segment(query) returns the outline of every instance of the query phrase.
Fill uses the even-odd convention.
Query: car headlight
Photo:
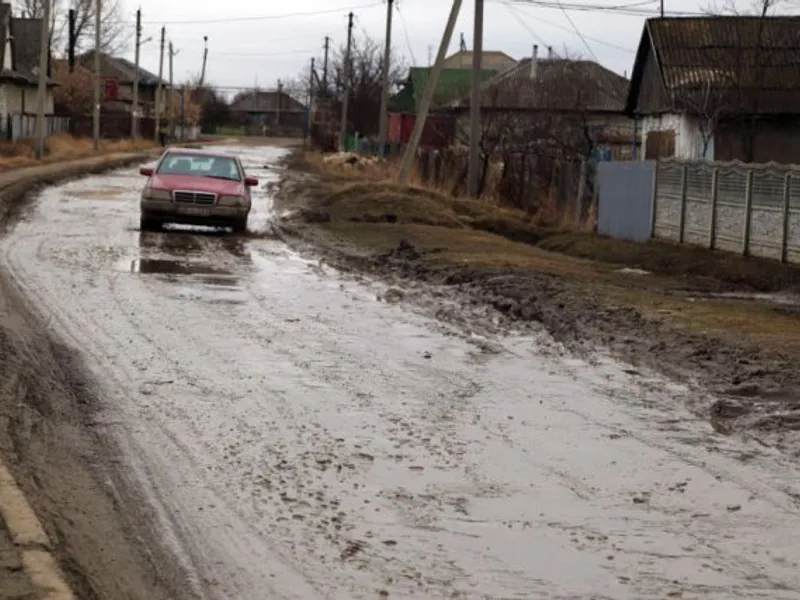
[[[235,195],[221,195],[218,200],[218,205],[223,206],[241,207],[246,204],[245,198],[243,196]]]
[[[143,198],[157,200],[170,201],[172,200],[172,196],[170,191],[165,189],[156,188],[148,187],[143,191],[142,196]]]

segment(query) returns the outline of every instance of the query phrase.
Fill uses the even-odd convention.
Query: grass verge
[[[570,287],[572,300],[581,299],[586,310],[603,312],[607,309],[632,310],[647,320],[688,335],[697,335],[800,358],[800,266],[654,241],[642,244],[613,240],[593,234],[540,227],[531,215],[499,206],[495,201],[458,198],[417,185],[401,186],[387,179],[392,167],[327,162],[316,155],[296,155],[287,166],[317,175],[303,185],[303,194],[288,194],[304,222],[311,223],[329,235],[375,255],[389,252],[401,245],[414,248],[413,265],[415,273],[444,273],[461,281],[491,278],[499,271],[512,272],[522,281],[540,276],[555,277]],[[782,304],[778,297],[765,299],[764,294],[784,294]]]
[[[29,139],[18,140],[13,142],[0,142],[0,172],[29,166],[92,156],[96,154],[92,140],[87,138],[77,138],[67,135],[57,135],[46,138],[44,158],[40,161],[35,158],[34,147],[34,141]],[[100,154],[106,154],[120,152],[131,152],[149,149],[157,146],[152,140],[138,139],[123,139],[121,140],[105,140],[101,142]]]

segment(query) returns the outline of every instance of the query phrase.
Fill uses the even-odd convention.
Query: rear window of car
[[[241,181],[241,174],[236,160],[232,157],[216,156],[206,156],[171,152],[166,154],[158,166],[157,173],[162,174],[209,176],[237,181]]]

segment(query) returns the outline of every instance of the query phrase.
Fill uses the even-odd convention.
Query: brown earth
[[[682,380],[699,381],[717,395],[714,401],[700,395],[691,408],[708,417],[717,430],[745,432],[800,455],[794,432],[800,429],[800,347],[800,267],[654,241],[643,245],[617,241],[595,235],[538,228],[530,216],[491,203],[451,197],[429,190],[373,180],[355,168],[351,174],[296,153],[286,164],[287,169],[277,191],[278,208],[295,210],[277,226],[290,243],[311,247],[339,268],[362,269],[396,282],[423,281],[446,289],[469,305],[488,304],[504,313],[512,323],[540,323],[575,352],[591,351],[601,346],[635,365],[650,367]]]

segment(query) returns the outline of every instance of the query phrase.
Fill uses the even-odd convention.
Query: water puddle
[[[132,273],[143,274],[184,275],[190,275],[213,276],[212,278],[220,278],[221,275],[228,283],[233,274],[229,271],[201,263],[166,259],[155,259],[142,258],[127,261],[127,270]]]

